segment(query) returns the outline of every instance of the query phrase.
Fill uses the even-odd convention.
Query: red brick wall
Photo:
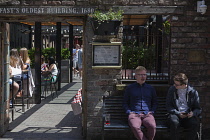
[[[171,23],[171,31],[172,35],[171,40],[171,66],[170,71],[172,76],[179,72],[183,72],[187,74],[190,84],[195,87],[198,91],[200,96],[201,105],[203,109],[202,115],[203,117],[203,128],[210,128],[210,109],[209,111],[210,105],[210,70],[209,72],[210,66],[210,38],[209,40],[210,34],[210,10],[207,10],[207,13],[203,15],[197,13],[195,4],[191,5],[192,6],[185,7],[186,12],[182,15],[173,16]],[[210,2],[205,1],[209,8],[210,6]]]

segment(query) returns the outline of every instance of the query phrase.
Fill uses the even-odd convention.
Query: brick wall
[[[196,5],[197,1],[194,1],[194,3],[185,7],[185,11],[183,15],[173,15],[171,22],[171,43],[170,74],[172,78],[176,73],[181,72],[186,73],[189,78],[190,84],[198,90],[200,95],[201,105],[203,109],[203,128],[206,129],[210,128],[210,112],[208,108],[210,107],[210,69],[210,60],[209,62],[210,54],[210,43],[209,39],[210,33],[210,19],[209,21],[210,10],[208,10],[206,14],[202,15],[196,11]],[[84,106],[87,105],[86,112],[87,115],[84,121],[87,121],[87,132],[87,139],[100,139],[101,127],[101,108],[102,104],[100,101],[102,95],[104,95],[106,90],[114,91],[113,87],[115,84],[112,79],[117,79],[120,72],[119,70],[107,69],[91,69],[92,63],[92,48],[91,44],[89,44],[92,40],[93,34],[91,30],[91,27],[87,22],[86,27],[87,28],[85,41],[86,45],[85,52],[85,62],[87,62],[85,68],[86,76],[83,82],[87,84],[83,85],[85,89],[86,102],[85,102]],[[210,3],[205,2],[210,8]]]
[[[87,128],[87,139],[91,139],[95,138],[96,139],[100,139],[99,135],[101,134],[102,122],[102,96],[110,93],[106,92],[107,91],[114,91],[115,87],[115,86],[118,82],[118,79],[120,79],[120,69],[106,68],[104,68],[92,69],[92,42],[93,34],[92,27],[90,22],[87,22],[85,27],[84,40],[84,62],[83,60],[85,66],[83,72],[84,72],[83,79],[83,92],[84,104],[83,102],[84,108],[84,115],[85,113],[84,120],[82,120],[86,123],[84,124]]]
[[[209,62],[210,54],[210,42],[209,38],[210,34],[210,22],[209,18],[210,14],[210,10],[208,10],[206,14],[202,15],[199,13],[197,13],[195,4],[187,6],[184,15],[179,15],[173,16],[172,20],[171,29],[172,34],[171,41],[171,64],[170,71],[172,78],[177,72],[182,72],[186,73],[189,79],[190,84],[195,87],[198,91],[200,96],[201,105],[203,109],[202,115],[203,117],[203,128],[210,128],[210,110],[208,109],[210,106],[210,87],[209,89],[210,83],[210,60]],[[210,3],[206,1],[206,3],[210,8]]]
[[[166,5],[187,5],[187,0],[150,0],[151,1],[145,0],[1,0],[1,4],[4,5],[17,5],[15,6],[21,5],[28,6],[26,5],[31,5],[56,6],[62,6],[60,5],[67,6],[76,6],[74,5],[82,6],[87,5],[98,6],[102,6],[119,5],[156,5],[154,6],[161,5],[159,6]]]
[[[174,15],[171,21],[172,25],[171,32],[172,30],[171,47],[171,64],[170,71],[171,77],[178,72],[182,72],[186,73],[190,80],[190,83],[199,91],[201,100],[201,104],[203,109],[203,120],[204,128],[210,128],[210,111],[207,109],[210,105],[210,92],[209,88],[210,84],[210,64],[209,66],[210,61],[209,56],[210,58],[209,33],[210,29],[209,25],[210,19],[209,21],[210,10],[208,10],[206,14],[202,15],[196,12],[196,5],[197,1],[193,0],[192,4],[187,4],[184,15]],[[85,134],[87,135],[87,139],[100,139],[99,137],[101,132],[102,124],[101,110],[102,104],[101,99],[103,94],[104,95],[109,93],[105,91],[110,91],[114,92],[115,86],[120,78],[120,69],[105,69],[107,68],[99,69],[92,69],[92,46],[90,43],[92,42],[93,34],[92,28],[89,21],[85,25],[83,44],[84,42],[84,62],[83,93],[84,98],[83,109],[84,107],[83,126],[86,129]],[[6,107],[1,107],[4,103],[2,97],[4,92],[2,87],[3,75],[3,55],[1,55],[0,62],[0,72],[1,76],[0,89],[0,100],[1,104],[0,108],[5,108],[5,110],[1,111],[0,118],[0,134],[6,129],[6,125],[8,125],[8,121],[6,115]],[[186,5],[186,1],[180,0],[175,0],[176,5]],[[48,1],[50,5],[62,5],[62,3],[55,1]],[[1,43],[0,46],[0,54],[3,54],[3,48]],[[69,1],[68,5],[74,5],[73,1]],[[210,2],[206,0],[206,4],[210,7]],[[26,1],[26,5],[30,4],[31,1]],[[38,5],[44,5],[44,3],[35,3]],[[163,1],[163,3],[167,3],[167,0]],[[157,0],[153,1],[159,3]],[[130,5],[133,1],[130,1]],[[68,2],[68,1],[61,1],[64,2]]]

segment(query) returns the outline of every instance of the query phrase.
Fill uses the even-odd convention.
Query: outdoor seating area
[[[10,89],[12,92],[12,96],[10,102],[10,110],[12,113],[12,120],[14,120],[14,115],[15,111],[20,111],[19,110],[19,109],[17,110],[16,108],[17,106],[21,106],[21,111],[24,112],[25,112],[25,110],[30,108],[30,104],[33,104],[32,96],[29,95],[29,78],[25,79],[23,78],[24,76],[22,75],[26,74],[28,77],[29,71],[27,70],[23,70],[20,78],[15,77],[13,76],[11,77],[12,83],[10,86]],[[19,85],[19,89],[18,93],[20,93],[20,95],[18,95],[14,93],[13,92],[13,86],[11,86],[15,82],[17,82]]]
[[[83,140],[83,136],[81,135],[82,127],[82,123],[81,119],[78,115],[74,115],[70,104],[73,100],[77,91],[74,89],[79,89],[82,85],[81,81],[78,77],[73,83],[61,83],[61,89],[58,93],[58,97],[53,100],[51,99],[51,95],[48,93],[46,99],[42,99],[41,104],[31,104],[31,106],[28,110],[27,108],[24,113],[21,110],[22,106],[16,106],[16,110],[14,116],[14,121],[10,120],[10,124],[9,129],[0,139],[21,139],[19,140],[28,139],[46,139],[46,137],[51,140],[68,139]],[[13,114],[9,113],[10,117]],[[45,115],[42,115],[44,111]]]
[[[119,133],[118,131],[122,132],[127,131],[129,131],[130,127],[129,127],[127,119],[127,115],[124,111],[122,107],[123,100],[123,96],[121,95],[115,96],[103,96],[103,108],[102,134],[102,138],[100,139],[104,140],[107,137],[113,137],[112,135],[114,135],[113,133],[107,133],[110,131],[117,131],[117,133]],[[159,102],[157,110],[155,114],[156,126],[156,138],[157,140],[161,139],[162,140],[168,140],[169,138],[169,129],[167,123],[167,117],[166,102],[166,98],[164,97],[158,97],[158,102]],[[198,117],[200,124],[199,129],[197,133],[197,140],[201,140],[202,134],[202,120],[201,122],[202,117],[201,115],[199,119]],[[108,114],[110,115],[110,123],[108,124],[106,124],[105,115]],[[131,139],[134,137],[130,132],[130,136],[126,136]],[[180,132],[185,132],[185,129],[181,129]],[[145,129],[143,125],[141,128],[141,129]]]

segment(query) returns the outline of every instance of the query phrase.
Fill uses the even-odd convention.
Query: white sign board
[[[108,45],[93,45],[93,66],[119,66],[120,64],[120,48],[121,44],[115,45],[110,44]]]

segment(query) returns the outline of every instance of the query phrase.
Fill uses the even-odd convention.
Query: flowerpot
[[[93,21],[92,24],[93,22],[93,26],[94,34],[97,35],[117,35],[118,33],[119,28],[121,23],[121,21],[107,21],[99,23],[98,21]]]
[[[61,83],[70,83],[70,60],[68,59],[64,60],[61,60],[61,72],[62,70],[61,77]]]

